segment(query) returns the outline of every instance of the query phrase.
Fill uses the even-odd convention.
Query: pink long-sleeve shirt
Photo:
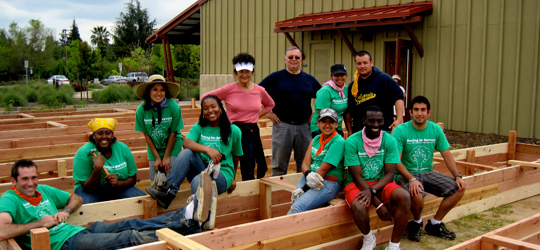
[[[275,104],[273,100],[263,87],[262,87],[254,83],[254,88],[248,92],[239,87],[237,82],[233,82],[222,87],[204,94],[201,99],[210,94],[215,95],[223,101],[225,102],[228,117],[231,122],[257,123],[259,119],[259,114],[262,108],[269,112],[274,108]]]

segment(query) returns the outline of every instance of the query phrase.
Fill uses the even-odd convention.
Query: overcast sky
[[[97,26],[105,26],[111,33],[117,18],[120,16],[120,12],[125,12],[125,4],[130,0],[0,0],[0,27],[7,30],[12,22],[16,22],[21,27],[27,27],[30,19],[39,19],[46,27],[54,29],[53,33],[58,40],[59,34],[63,29],[70,29],[74,18],[75,19],[82,39],[90,43],[91,30]],[[148,9],[151,19],[156,19],[157,23],[156,29],[158,29],[195,2],[197,0],[139,0],[142,8]]]

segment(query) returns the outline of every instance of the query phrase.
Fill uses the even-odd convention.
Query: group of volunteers
[[[73,194],[45,185],[38,185],[39,167],[31,160],[22,159],[13,164],[11,172],[12,188],[0,197],[0,240],[14,238],[24,246],[30,246],[30,228],[49,227],[52,249],[114,249],[157,241],[155,229],[170,228],[184,235],[214,228],[218,195],[236,188],[235,175],[239,165],[243,181],[264,177],[268,169],[257,123],[262,116],[272,121],[272,176],[287,174],[290,158],[293,151],[297,171],[303,174],[291,196],[292,203],[288,215],[317,208],[327,203],[342,191],[351,210],[356,224],[364,236],[362,249],[374,249],[377,241],[370,228],[369,208],[372,204],[381,220],[393,220],[394,226],[388,249],[399,249],[400,240],[406,229],[409,240],[421,241],[423,225],[428,234],[452,240],[456,237],[441,221],[463,196],[466,187],[449,150],[449,145],[441,128],[427,119],[431,113],[429,100],[422,96],[413,97],[409,113],[412,120],[403,124],[404,104],[403,90],[391,77],[374,66],[370,53],[361,50],[355,57],[356,70],[353,81],[347,86],[347,70],[344,64],[338,63],[331,66],[331,79],[321,86],[315,78],[301,70],[304,55],[298,47],[290,47],[285,54],[285,69],[270,74],[257,85],[252,82],[255,60],[250,54],[240,53],[232,59],[236,81],[202,95],[200,117],[184,139],[180,131],[184,126],[180,106],[172,99],[180,93],[178,84],[166,81],[161,75],[152,75],[147,82],[137,86],[136,95],[145,101],[137,108],[135,130],[143,133],[146,141],[151,185],[144,192],[135,187],[137,179],[137,167],[129,146],[117,140],[113,132],[119,123],[113,118],[96,118],[87,123],[92,132],[87,143],[80,148],[73,159],[73,177],[75,184]],[[186,206],[172,212],[147,220],[133,219],[112,223],[96,222],[85,228],[66,223],[67,218],[83,204],[140,196],[148,194],[163,208],[169,208],[186,177],[191,185],[191,195]],[[435,216],[425,224],[422,220],[421,213],[426,192],[444,198]],[[435,150],[440,152],[452,177],[433,170],[432,158]],[[315,112],[310,106],[315,97]],[[414,219],[407,223],[411,211]]]

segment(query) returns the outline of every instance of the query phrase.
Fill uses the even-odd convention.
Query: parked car
[[[54,83],[54,79],[55,81],[55,78],[59,85],[69,85],[70,83],[69,79],[63,75],[54,75],[47,79],[47,83],[53,85]]]
[[[110,75],[110,76],[104,79],[103,78],[102,84],[107,85],[114,84],[127,83],[127,82],[126,78],[120,75]]]
[[[126,75],[126,79],[129,84],[130,82],[130,85],[135,85],[133,84],[145,82],[148,80],[148,76],[147,73],[143,72],[131,72]]]

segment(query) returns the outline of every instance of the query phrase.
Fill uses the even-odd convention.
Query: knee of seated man
[[[405,189],[401,188],[397,188],[392,192],[392,196],[393,203],[395,203],[398,208],[404,208],[409,209],[411,202],[411,198],[409,194]]]
[[[369,212],[368,207],[367,207],[358,200],[354,200],[351,205],[351,208],[356,215],[357,213],[360,217],[360,219],[363,219],[363,215],[364,215]]]

